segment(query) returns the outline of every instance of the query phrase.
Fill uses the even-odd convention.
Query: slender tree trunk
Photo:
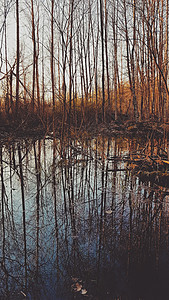
[[[44,43],[43,45],[44,37],[44,19],[43,17],[43,22],[42,37],[42,114],[44,118],[45,108],[45,74],[44,59]]]
[[[35,94],[35,79],[36,63],[36,43],[35,32],[34,15],[34,9],[33,0],[31,0],[31,9],[32,25],[32,34],[33,50],[33,69],[32,86],[32,100],[31,98],[32,106],[32,110],[34,111]]]
[[[4,1],[4,29],[5,33],[4,31],[5,37],[5,61],[6,75],[8,71],[7,68],[8,70],[8,61],[7,44],[7,27],[6,20],[7,16],[6,5],[6,1]],[[9,114],[9,78],[10,77],[6,76],[6,87],[5,104],[5,109],[8,116]]]
[[[11,69],[10,74],[10,105],[12,113],[13,111],[13,94],[12,96],[13,90],[12,82],[13,80],[13,72]]]
[[[164,56],[165,56],[164,60],[165,68],[165,76],[164,74],[165,78],[166,82],[167,82],[168,74],[168,30],[169,32],[168,28],[169,20],[168,22],[169,14],[169,1],[167,0],[166,1],[166,22],[165,27],[166,25],[165,34],[165,52]],[[165,86],[164,88],[164,122],[166,122],[168,118],[168,101],[169,97],[166,91]]]
[[[25,86],[26,88],[26,73],[23,62],[22,63],[23,77],[24,88]],[[24,89],[24,108],[26,112],[27,104],[27,100],[26,102],[27,94],[26,89]]]
[[[104,58],[104,30],[103,13],[103,4],[102,0],[100,0],[100,17],[101,33],[101,43],[102,59],[102,122],[105,122],[105,91],[104,86],[105,78],[104,71],[105,73],[104,69],[105,67]]]
[[[151,57],[151,79],[152,95],[152,114],[154,117],[155,113],[155,65],[154,60],[152,54]],[[155,20],[152,25],[152,33],[153,31],[152,40],[153,47],[154,49],[155,41]],[[155,0],[153,4],[152,15],[156,14],[155,13]]]
[[[62,66],[63,64],[62,71],[63,76],[62,79],[62,88],[63,106],[63,110],[62,127],[62,133],[64,133],[66,120],[67,120],[67,116],[66,99],[66,92],[67,94],[66,87],[66,68],[67,58],[68,42],[69,24],[68,22],[67,29],[67,34],[66,41],[64,37],[64,33],[65,32],[61,31],[61,36],[62,54]],[[62,17],[61,28],[65,27],[64,26],[64,22],[63,17],[65,13],[64,9],[64,5],[63,8],[63,12]]]
[[[160,70],[162,70],[163,62],[163,28],[163,21],[164,23],[163,16],[163,0],[160,0],[159,4],[162,4],[158,7],[160,7],[159,12],[159,19],[160,17],[159,24],[160,29],[159,36],[159,47],[158,56],[159,74],[159,80],[158,84],[159,94],[159,101],[160,115],[160,119],[162,122],[164,114],[163,96],[163,85],[164,87],[162,80],[162,76]]]
[[[16,109],[15,107],[16,116],[18,113],[19,97],[19,71],[20,55],[20,48],[19,31],[20,27],[19,22],[19,0],[16,0],[16,36],[17,34],[16,39],[17,56],[16,61]]]
[[[169,21],[168,23],[169,13],[169,1],[167,0],[166,1],[166,23],[165,40],[165,61],[164,59],[165,65],[165,79],[167,83],[168,73],[168,27]],[[164,103],[164,122],[166,122],[168,118],[168,102],[169,96],[165,88]]]
[[[131,63],[132,79],[132,93],[133,101],[134,113],[134,117],[137,122],[138,120],[138,112],[137,101],[135,87],[135,78],[136,74],[135,69],[135,54],[136,38],[136,0],[133,0],[133,44],[131,56]]]
[[[95,104],[96,114],[95,116],[96,120],[96,126],[98,123],[98,52],[99,36],[99,21],[98,17],[99,13],[98,14],[99,10],[99,5],[97,0],[97,28],[96,45],[94,49],[94,39],[93,42],[93,52],[95,60],[93,61],[95,62],[94,67],[95,71],[94,69],[94,75],[95,81],[94,79],[95,83],[94,83],[95,85],[95,96],[96,100]]]
[[[147,81],[147,110],[146,108],[147,114],[147,118],[149,118],[150,114],[150,42],[149,31],[147,31],[147,43],[148,47],[147,52],[147,75],[146,73]]]
[[[116,6],[114,1],[113,13],[112,14],[113,37],[113,42],[114,58],[114,69],[113,67],[114,73],[114,100],[115,120],[117,120],[117,81],[118,73],[117,68],[118,70],[117,52],[117,28],[116,11]],[[118,19],[118,16],[117,17]]]
[[[127,62],[127,66],[129,81],[131,93],[132,95],[132,80],[131,76],[130,63],[130,48],[129,41],[128,30],[127,15],[126,0],[123,0],[124,11],[125,25],[125,34],[126,50]]]
[[[110,110],[110,90],[109,73],[109,65],[108,48],[108,15],[107,4],[107,0],[105,0],[105,48],[106,64],[106,68],[107,84],[107,98],[109,110]]]
[[[74,0],[70,0],[70,4],[69,2],[70,8],[69,7],[70,11],[69,13],[71,15],[69,16],[70,18],[70,37],[69,37],[70,39],[69,44],[70,42],[69,53],[69,128],[70,126],[71,121],[72,115],[71,117],[72,113],[72,58],[73,60],[72,53],[72,42],[73,26],[73,14],[74,4]]]
[[[36,61],[35,59],[36,67],[36,81],[37,97],[38,112],[40,115],[40,94],[39,79],[39,58],[38,60],[39,56],[39,6],[38,4],[37,11],[38,15],[37,28],[37,36],[36,41],[37,39],[36,55]]]
[[[145,102],[144,98],[145,94],[144,96],[145,80],[144,75],[145,59],[145,29],[144,18],[142,18],[142,29],[143,35],[142,39],[141,56],[141,102],[140,115],[140,119],[143,120],[144,114],[144,100]],[[143,12],[145,8],[145,1],[143,1]]]
[[[53,23],[54,17],[54,0],[52,0],[51,5],[51,74],[52,90],[52,95],[53,111],[53,135],[55,132],[55,90],[54,73],[54,21]]]

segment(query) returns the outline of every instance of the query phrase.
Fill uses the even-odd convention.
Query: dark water
[[[58,300],[81,299],[101,299],[105,300],[136,299],[169,299],[169,247],[168,243],[169,213],[169,202],[168,189],[159,186],[151,182],[143,182],[131,171],[128,159],[130,155],[145,147],[145,143],[122,139],[107,139],[100,137],[96,139],[70,140],[63,141],[50,139],[35,141],[26,140],[0,146],[0,198],[0,299],[54,299]]]

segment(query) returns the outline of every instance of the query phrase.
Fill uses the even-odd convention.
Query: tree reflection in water
[[[169,273],[168,236],[168,189],[159,187],[150,182],[144,183],[131,173],[126,158],[141,146],[134,141],[100,138],[95,139],[77,140],[67,139],[61,144],[59,140],[19,141],[14,144],[0,145],[1,193],[0,218],[0,299],[81,299],[85,297],[93,299],[169,299],[168,277]]]

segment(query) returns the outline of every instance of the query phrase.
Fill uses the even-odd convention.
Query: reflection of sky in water
[[[92,276],[97,276],[92,273],[98,263],[103,267],[110,267],[115,262],[119,265],[118,251],[126,252],[123,248],[127,247],[129,233],[132,219],[133,231],[142,230],[146,225],[139,225],[138,218],[142,222],[146,220],[144,206],[150,209],[148,202],[154,198],[149,199],[150,189],[147,185],[142,183],[127,170],[114,172],[114,169],[126,169],[128,162],[121,160],[114,160],[114,156],[126,156],[128,152],[128,141],[120,141],[110,140],[108,145],[107,139],[98,138],[98,140],[86,141],[86,143],[74,141],[65,144],[62,156],[60,141],[56,140],[55,160],[53,156],[53,140],[37,141],[34,146],[28,142],[20,145],[21,151],[24,186],[26,224],[27,270],[28,290],[35,289],[34,284],[37,285],[36,276],[38,271],[39,290],[46,290],[55,296],[57,287],[62,286],[62,290],[70,285],[71,276],[77,276],[82,277],[91,272]],[[5,259],[5,266],[9,273],[9,290],[12,289],[12,283],[16,281],[13,288],[17,290],[17,286],[23,286],[25,273],[24,266],[23,219],[20,172],[17,143],[14,150],[9,155],[9,149],[3,146],[3,171],[5,190],[5,203],[4,210],[5,238],[1,240],[1,261]],[[36,171],[35,152],[36,151],[37,164],[39,164],[39,177]],[[39,220],[37,220],[37,201],[39,205]],[[1,223],[1,236],[4,236],[3,228]],[[39,199],[37,200],[37,187],[39,191]],[[152,211],[157,204],[152,204]],[[15,167],[13,162],[15,156]],[[5,282],[3,289],[5,291]],[[1,276],[3,278],[3,271]]]

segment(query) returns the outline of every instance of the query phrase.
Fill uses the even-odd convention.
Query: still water
[[[101,137],[94,139],[69,139],[62,141],[48,137],[44,140],[19,140],[14,143],[7,143],[0,146],[0,273],[0,299],[54,299],[58,300],[81,299],[121,300],[126,299],[169,299],[169,247],[168,243],[169,215],[169,190],[151,182],[142,182],[132,171],[128,160],[132,155],[145,147],[145,142],[139,142],[122,138],[116,139],[108,139]]]

